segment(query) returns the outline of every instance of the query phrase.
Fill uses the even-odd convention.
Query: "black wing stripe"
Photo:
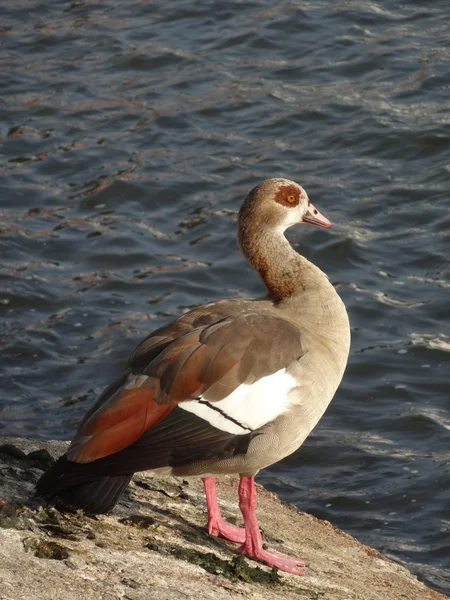
[[[218,407],[208,401],[204,400],[198,399],[198,403],[201,404],[205,405],[209,408],[217,412],[222,416],[231,422],[240,427],[247,432],[249,433],[253,430],[248,427],[244,425],[236,419],[230,416],[224,411]]]

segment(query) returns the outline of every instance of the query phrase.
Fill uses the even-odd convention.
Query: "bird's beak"
[[[303,222],[311,223],[311,224],[326,228],[332,228],[332,223],[324,216],[310,203],[306,212],[303,217]]]

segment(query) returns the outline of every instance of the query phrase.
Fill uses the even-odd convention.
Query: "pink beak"
[[[325,228],[332,228],[332,223],[324,216],[311,204],[310,204],[307,211],[303,217],[302,221]]]

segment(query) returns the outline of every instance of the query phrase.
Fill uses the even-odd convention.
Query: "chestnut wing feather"
[[[277,316],[269,309],[259,306],[257,302],[246,302],[245,307],[232,301],[220,301],[194,310],[150,335],[134,351],[123,374],[105,390],[85,416],[69,449],[68,459],[78,462],[88,462],[113,454],[131,445],[145,433],[148,440],[153,428],[168,415],[173,408],[184,401],[207,395],[209,401],[220,401],[243,383],[250,384],[287,366],[303,354],[300,331],[292,322]],[[183,437],[188,434],[180,428],[179,443],[183,446]],[[170,419],[172,429],[176,427],[176,420]]]

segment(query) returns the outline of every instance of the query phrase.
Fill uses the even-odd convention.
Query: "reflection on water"
[[[445,3],[385,2],[332,3],[323,1],[271,5],[267,2],[204,3],[111,3],[107,6],[82,1],[68,5],[54,1],[27,7],[5,0],[0,27],[3,125],[0,237],[1,433],[65,438],[141,337],[194,305],[223,296],[259,296],[262,285],[240,256],[235,239],[236,211],[249,189],[266,176],[284,176],[298,180],[335,226],[331,233],[299,228],[288,233],[292,244],[327,272],[348,305],[352,325],[353,347],[345,379],[327,414],[299,452],[262,473],[260,479],[287,500],[330,521],[406,565],[432,586],[450,593],[446,572],[450,569],[449,534],[448,398],[449,328],[449,231],[448,196],[450,133],[448,83],[448,8]]]

